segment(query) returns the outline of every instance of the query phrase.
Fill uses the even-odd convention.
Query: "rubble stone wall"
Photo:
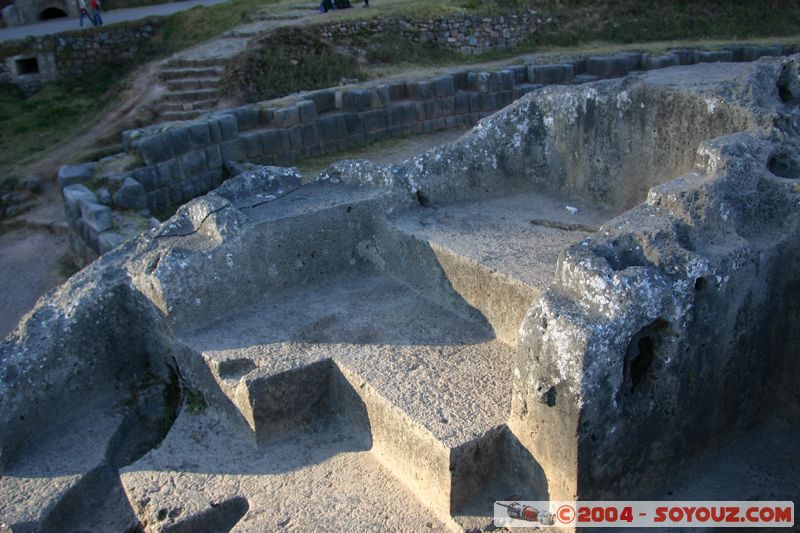
[[[359,36],[373,42],[385,38],[398,35],[407,42],[434,45],[469,54],[477,54],[513,46],[520,43],[536,31],[545,20],[544,16],[532,10],[502,16],[484,17],[475,15],[459,14],[428,20],[400,20],[378,19],[363,21],[348,21],[324,26],[320,32],[323,37],[336,41],[353,36]]]

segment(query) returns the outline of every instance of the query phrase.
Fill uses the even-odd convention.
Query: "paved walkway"
[[[103,20],[106,25],[127,21],[137,20],[152,16],[165,16],[197,6],[209,6],[221,3],[227,0],[186,0],[141,7],[115,10],[102,13]],[[78,18],[63,18],[50,20],[28,25],[4,28],[0,29],[0,42],[11,40],[20,39],[31,36],[42,36],[80,29]],[[91,27],[86,20],[84,28]]]

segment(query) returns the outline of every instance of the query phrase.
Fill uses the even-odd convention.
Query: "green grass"
[[[228,68],[223,93],[230,95],[238,95],[243,101],[254,102],[281,97],[302,90],[310,90],[338,85],[342,79],[355,80],[362,80],[366,78],[366,72],[351,56],[341,53],[323,41],[310,30],[301,28],[282,28],[260,41],[251,50],[239,57],[234,65]]]
[[[46,84],[39,92],[26,99],[15,86],[0,86],[0,172],[5,180],[19,179],[12,167],[35,158],[55,145],[77,133],[90,124],[108,100],[108,93],[116,78],[115,69],[110,68],[100,69],[78,81]]]

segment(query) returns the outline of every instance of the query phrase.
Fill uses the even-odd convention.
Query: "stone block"
[[[348,135],[363,134],[363,125],[361,121],[360,116],[356,113],[351,112],[344,114],[347,130]]]
[[[404,82],[389,84],[389,96],[391,101],[403,100],[408,98],[407,84]]]
[[[463,72],[459,72],[452,75],[453,80],[456,91],[463,90],[468,90],[468,82],[469,74],[468,70]]]
[[[369,91],[365,90],[350,90],[340,92],[341,101],[341,105],[337,107],[344,111],[355,113],[368,110],[371,105],[371,96]]]
[[[514,75],[513,71],[507,69],[491,73],[492,75],[491,88],[492,92],[505,91],[509,91],[513,89],[514,81]]]
[[[238,124],[236,118],[232,115],[228,114],[222,116],[218,119],[223,141],[229,141],[237,138],[239,134]]]
[[[219,119],[212,119],[208,121],[209,132],[209,136],[210,144],[220,144],[223,140],[222,131],[220,125]]]
[[[621,52],[613,56],[616,61],[620,63],[620,65],[624,66],[624,71],[627,72],[641,69],[642,52]]]
[[[229,111],[236,119],[237,127],[239,132],[255,129],[259,127],[261,118],[260,109],[254,106],[241,106],[243,107],[236,108]]]
[[[97,242],[98,240],[98,251],[100,254],[104,254],[114,249],[126,239],[120,234],[113,231],[104,231],[98,235]]]
[[[222,168],[224,165],[224,160],[222,155],[222,151],[220,146],[215,145],[207,147],[205,150],[207,165],[208,169]]]
[[[322,139],[325,144],[329,143],[332,141],[337,141],[347,137],[347,123],[343,115],[344,114],[333,114],[327,116],[321,117],[318,121],[319,128]]]
[[[492,77],[491,73],[485,72],[468,72],[468,80],[467,84],[469,89],[475,90],[481,92],[491,92],[491,83]]]
[[[389,88],[389,85],[383,84],[375,88],[371,93],[371,97],[370,108],[375,110],[380,109],[385,109],[390,104],[391,100]]]
[[[207,122],[199,122],[192,125],[188,128],[192,144],[196,148],[204,148],[211,144],[211,138],[209,126]]]
[[[264,131],[255,131],[253,132],[248,132],[240,135],[239,140],[241,141],[244,154],[246,159],[253,159],[258,157],[263,154],[260,138]],[[193,174],[187,173],[187,177],[191,177]]]
[[[432,80],[431,81],[433,88],[433,93],[436,98],[440,98],[452,96],[455,94],[455,85],[452,76],[443,76]]]
[[[442,116],[451,116],[455,114],[455,96],[448,96],[440,100],[441,112]]]
[[[157,209],[163,209],[171,205],[170,193],[169,188],[161,188],[156,191],[157,199]]]
[[[208,168],[206,159],[205,150],[201,148],[201,150],[192,151],[184,155],[179,158],[185,176],[191,177],[199,173],[205,172]]]
[[[414,102],[401,102],[399,103],[393,103],[389,109],[389,127],[391,128],[413,123],[416,121],[416,107]]]
[[[642,59],[642,69],[647,70],[659,69],[679,65],[680,61],[677,55],[670,53],[659,55],[643,54]]]
[[[177,159],[171,159],[156,166],[157,186],[160,187],[167,187],[173,183],[182,179],[183,179],[183,171]]]
[[[192,142],[189,128],[178,128],[166,132],[163,136],[171,151],[174,156],[178,156],[186,153],[192,150]]]
[[[150,165],[165,161],[173,157],[173,152],[165,135],[153,135],[155,136],[146,137],[139,140],[134,144],[135,150],[145,164]]]
[[[305,100],[297,104],[297,108],[298,110],[300,123],[305,124],[314,123],[317,119],[317,109],[315,103],[311,100]]]
[[[131,172],[130,176],[137,180],[144,187],[146,191],[155,190],[157,187],[157,166],[148,166],[139,168]]]
[[[84,164],[62,166],[58,171],[57,176],[58,184],[61,189],[67,186],[82,183],[90,179],[94,176],[94,171],[96,167],[96,163],[82,163]]]
[[[280,152],[282,149],[281,137],[278,129],[265,129],[257,133],[261,148],[261,154],[274,154]]]
[[[529,82],[528,73],[528,69],[527,65],[513,65],[508,68],[514,75],[514,84],[521,84]]]
[[[306,99],[313,101],[315,105],[317,113],[319,114],[334,110],[336,102],[336,91],[332,89],[323,90],[314,92],[306,96]]]
[[[696,62],[699,63],[726,62],[731,62],[733,59],[733,52],[728,50],[723,50],[719,51],[698,51],[696,55]]]
[[[138,210],[145,209],[147,204],[146,195],[144,188],[139,182],[129,176],[124,181],[121,187],[113,196],[113,203],[117,206],[124,209]]]
[[[273,117],[272,126],[278,128],[286,128],[294,126],[300,123],[299,111],[297,106],[292,106],[273,110]]]
[[[587,74],[593,75],[599,78],[610,78],[622,76],[627,73],[627,59],[622,57],[612,56],[594,56],[587,59],[587,66],[586,70]]]
[[[678,57],[680,65],[690,65],[696,62],[695,55],[696,57],[696,51],[692,49],[681,48],[683,49],[673,49],[668,52],[674,54]]]
[[[261,105],[256,105],[256,109],[258,110],[259,116],[257,124],[257,128],[260,128],[268,126],[272,124],[274,115],[274,109],[270,108],[266,108]]]
[[[182,203],[183,199],[182,188],[180,184],[174,184],[169,187],[169,191],[170,201],[171,204],[177,204]]]
[[[530,92],[534,90],[538,89],[543,86],[539,84],[529,83],[526,83],[515,86],[513,95],[514,99],[518,99]]]
[[[489,112],[494,111],[498,108],[496,100],[496,97],[494,93],[481,93],[480,97],[481,105],[481,110]]]
[[[413,93],[413,97],[418,100],[424,100],[428,99],[433,98],[434,94],[433,89],[433,85],[430,81],[425,80],[419,81],[413,84],[414,91]]]
[[[456,93],[454,100],[454,112],[457,114],[463,114],[469,112],[469,94],[462,91]]]
[[[372,110],[361,114],[360,116],[363,126],[364,132],[371,133],[386,129],[387,121],[386,112],[383,110]]]
[[[481,93],[469,93],[469,113],[475,113],[481,111],[482,106],[481,101],[482,103]]]
[[[113,223],[111,209],[107,206],[92,202],[83,201],[80,206],[82,217],[87,224],[97,232],[102,232],[112,227]]]
[[[572,64],[553,64],[551,65],[534,65],[529,67],[529,77],[534,83],[545,84],[560,84],[571,83],[574,77],[573,67]]]
[[[146,193],[146,201],[147,209],[151,212],[155,211],[157,206],[157,194],[154,190]]]
[[[80,184],[67,185],[62,191],[62,194],[64,199],[67,216],[69,220],[75,220],[81,217],[81,203],[85,202],[90,203],[96,203],[97,199],[96,195],[84,185]]]
[[[302,131],[302,135],[303,145],[306,147],[315,147],[319,145],[320,139],[319,133],[319,129],[316,123],[301,126]]]
[[[496,104],[498,109],[505,107],[511,104],[514,100],[513,91],[509,90],[505,91],[500,91],[495,94],[495,98]]]
[[[303,146],[302,137],[302,130],[300,126],[295,126],[288,129],[288,133],[290,144],[290,148],[293,150],[299,150]]]

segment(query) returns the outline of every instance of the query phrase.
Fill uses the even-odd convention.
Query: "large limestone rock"
[[[307,186],[292,170],[250,167],[218,189],[181,207],[172,219],[111,251],[42,300],[0,347],[0,503],[25,490],[31,496],[0,508],[0,522],[21,530],[63,521],[81,529],[112,519],[83,520],[78,501],[116,510],[154,532],[207,524],[240,531],[327,527],[338,529],[459,529],[488,526],[494,499],[627,499],[664,494],[676,478],[689,498],[715,499],[713,479],[747,479],[724,497],[796,500],[798,484],[786,453],[800,435],[800,342],[793,327],[800,276],[796,259],[800,245],[797,66],[795,57],[747,64],[718,63],[668,69],[580,86],[545,88],[488,118],[459,140],[392,167],[361,161],[337,163]],[[168,402],[140,403],[153,383],[167,391],[177,381],[183,404],[169,432],[156,435],[121,459],[107,460],[127,402],[151,407],[170,425]],[[80,438],[70,446],[81,459],[50,472],[40,466],[59,454],[59,429],[79,415],[97,445],[81,451]],[[754,440],[753,424],[775,438],[757,458],[741,451]],[[125,495],[101,505],[98,493]],[[704,460],[703,478],[688,460]]]

